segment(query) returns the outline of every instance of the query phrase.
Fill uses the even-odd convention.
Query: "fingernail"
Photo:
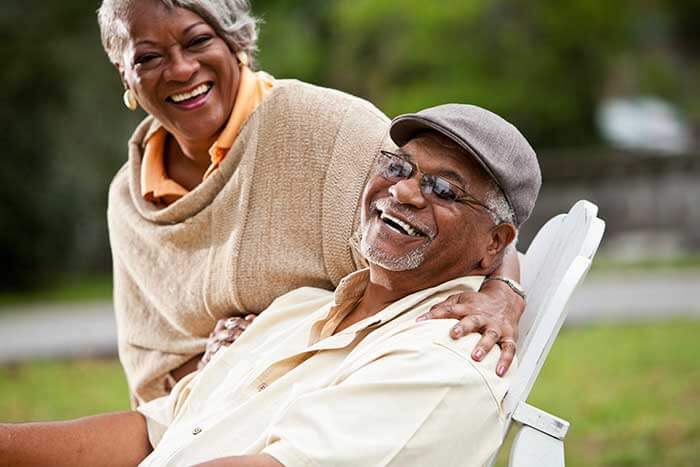
[[[428,315],[423,315],[419,316],[416,320],[417,321],[424,321],[428,319],[427,316]]]
[[[481,360],[481,359],[483,356],[483,350],[479,349],[477,349],[474,353],[474,358],[477,360]]]
[[[459,326],[455,326],[452,331],[453,336],[458,337],[460,337],[462,334],[462,328]]]
[[[499,366],[497,370],[497,375],[501,377],[504,375],[505,371],[505,366]]]

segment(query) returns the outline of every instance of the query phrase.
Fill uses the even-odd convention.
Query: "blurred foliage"
[[[13,313],[17,311],[17,306],[21,306],[34,304],[39,305],[64,303],[69,304],[74,304],[90,302],[103,302],[111,300],[112,294],[112,275],[107,273],[94,273],[90,275],[75,276],[63,275],[57,277],[44,287],[25,290],[0,291],[0,316],[4,313]]]
[[[695,0],[604,1],[550,0],[516,1],[452,0],[436,3],[414,0],[253,0],[253,10],[262,18],[259,61],[262,68],[280,78],[291,77],[340,89],[370,99],[390,116],[449,101],[470,102],[490,108],[516,123],[537,147],[567,147],[597,144],[594,117],[597,102],[606,95],[651,94],[669,98],[695,122],[700,122],[699,7]],[[0,183],[0,291],[38,286],[62,273],[109,271],[110,261],[105,220],[106,194],[109,181],[126,157],[126,141],[142,114],[127,112],[121,104],[122,85],[101,48],[95,15],[99,0],[63,0],[57,3],[34,0],[4,0],[0,6],[0,32],[2,36],[0,81],[5,91],[0,113],[4,160]]]

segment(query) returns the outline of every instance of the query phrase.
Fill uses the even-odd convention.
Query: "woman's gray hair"
[[[204,19],[228,45],[234,53],[243,52],[247,55],[249,66],[253,65],[254,54],[257,49],[258,32],[257,27],[258,20],[251,14],[249,0],[158,0],[168,8],[185,8],[195,13]],[[125,21],[131,9],[139,2],[145,0],[104,0],[97,12],[103,47],[109,58],[114,63],[121,63],[124,50],[128,39],[125,25]]]

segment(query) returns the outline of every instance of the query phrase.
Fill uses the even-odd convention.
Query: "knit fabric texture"
[[[110,187],[108,217],[114,272],[114,300],[119,342],[119,353],[132,393],[140,403],[166,394],[174,383],[170,372],[204,350],[208,336],[218,319],[263,311],[277,296],[304,285],[332,290],[344,276],[365,265],[348,242],[358,225],[361,192],[379,149],[394,147],[388,136],[389,119],[371,104],[348,94],[292,80],[278,80],[278,85],[247,121],[221,167],[187,195],[163,209],[143,199],[139,188],[144,142],[161,124],[148,116],[135,131],[129,143],[129,160],[115,177]]]

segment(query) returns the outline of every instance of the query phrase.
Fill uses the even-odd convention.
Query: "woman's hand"
[[[249,314],[243,318],[239,317],[231,317],[217,321],[214,331],[210,333],[205,352],[198,365],[198,371],[207,365],[214,355],[223,347],[227,347],[233,343],[253,321],[257,316],[253,314]]]
[[[501,353],[496,372],[499,376],[503,376],[509,368],[515,355],[519,321],[525,306],[524,299],[511,290],[509,286],[499,281],[493,280],[484,283],[480,292],[472,292],[456,294],[449,297],[441,303],[434,306],[418,320],[431,319],[442,319],[451,318],[461,320],[452,329],[450,334],[453,339],[458,339],[472,332],[477,332],[483,334],[470,356],[478,362],[497,344],[501,347]]]

